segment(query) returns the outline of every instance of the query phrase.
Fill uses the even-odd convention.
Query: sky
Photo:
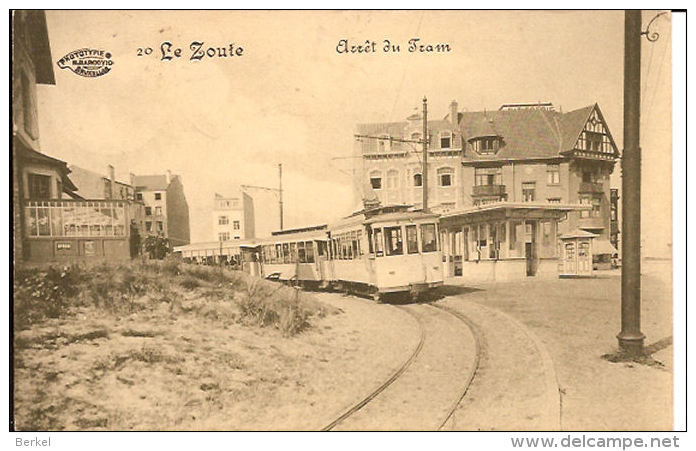
[[[105,173],[107,164],[115,165],[117,178],[127,182],[129,172],[140,174],[172,173],[181,175],[190,210],[192,241],[212,241],[212,207],[214,193],[233,194],[239,184],[278,187],[278,164],[283,163],[284,212],[286,228],[325,223],[350,213],[355,208],[350,171],[355,151],[354,131],[356,123],[404,120],[427,95],[430,118],[443,118],[452,99],[464,110],[496,109],[505,102],[549,101],[565,112],[598,102],[620,151],[623,143],[623,12],[619,11],[424,11],[256,11],[244,12],[222,11],[47,11],[47,20],[53,61],[83,46],[110,51],[114,62],[112,71],[99,78],[86,78],[56,67],[56,86],[39,86],[38,99],[42,151],[79,166]],[[671,242],[671,175],[671,91],[670,16],[659,18],[652,27],[662,35],[655,44],[643,39],[642,90],[643,206],[643,237],[646,253],[663,255]],[[255,201],[258,235],[263,235],[278,227],[277,197],[273,192],[249,191]],[[376,40],[378,51],[384,38],[401,45],[400,53],[338,54],[335,48],[342,38],[354,45]],[[243,47],[243,56],[190,61],[192,41],[204,41],[203,47]],[[449,53],[410,53],[406,42],[415,36],[425,43],[449,43]],[[161,62],[160,46],[165,40],[182,49],[182,57]],[[620,166],[617,162],[612,185],[620,187]],[[655,14],[647,11],[642,14],[645,25]],[[138,49],[153,48],[149,55],[138,56]]]

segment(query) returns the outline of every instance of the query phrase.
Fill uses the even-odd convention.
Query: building
[[[558,237],[582,231],[594,235],[593,258],[596,264],[608,261],[617,250],[609,241],[612,234],[611,224],[610,177],[619,153],[598,104],[564,113],[556,111],[550,103],[507,104],[494,111],[460,112],[455,101],[444,119],[428,123],[429,182],[428,199],[430,209],[442,215],[441,229],[446,275],[454,277],[465,274],[469,277],[492,280],[556,273],[559,257],[574,252],[560,252]],[[422,119],[413,115],[408,122],[358,125],[358,134],[379,136],[383,139],[364,139],[361,145],[362,163],[361,182],[369,185],[383,204],[409,203],[419,207],[422,187],[420,148],[389,139],[419,138],[418,127],[422,128]]]
[[[361,194],[364,199],[375,195],[382,205],[407,204],[422,208],[423,191],[422,156],[422,145],[416,142],[422,139],[423,129],[421,114],[414,114],[401,122],[358,124],[356,134],[379,138],[359,138],[362,160],[356,172],[361,180],[355,185],[366,188]],[[459,126],[456,113],[458,106],[456,102],[452,102],[450,109],[451,114],[443,120],[428,121],[429,134],[428,195],[428,206],[431,211],[444,213],[461,208],[467,205],[462,182],[462,136],[459,132]],[[400,142],[389,138],[405,139],[415,142]],[[371,188],[374,194],[365,192]]]
[[[13,236],[13,255],[15,264],[23,261],[38,262],[100,258],[116,259],[130,257],[130,215],[129,201],[100,198],[96,200],[86,199],[77,194],[78,188],[69,177],[71,171],[66,162],[45,154],[40,146],[38,121],[36,84],[55,85],[55,80],[44,11],[13,11],[12,20],[13,33],[12,98],[12,116],[13,138],[12,142]]]
[[[212,215],[213,227],[213,239],[217,241],[243,240],[255,238],[255,223],[253,199],[247,194],[242,192],[238,195],[227,198],[215,192],[214,201],[214,206]]]
[[[180,176],[174,175],[168,170],[165,175],[131,175],[130,185],[135,187],[135,199],[144,203],[144,235],[161,235],[167,238],[172,246],[181,246],[190,243],[189,210]]]
[[[143,201],[136,199],[135,187],[127,183],[115,179],[115,169],[113,165],[107,165],[107,176],[70,164],[69,163],[70,177],[77,189],[72,195],[85,199],[98,200],[125,200],[129,209],[129,215],[131,227],[136,227],[138,235],[144,235],[145,227],[145,207]]]

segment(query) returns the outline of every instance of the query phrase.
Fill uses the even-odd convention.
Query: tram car
[[[261,275],[268,279],[290,282],[310,288],[326,287],[323,261],[326,261],[327,225],[316,226],[272,232],[272,236],[259,242],[257,250],[260,254],[261,270]]]
[[[414,296],[429,289],[443,284],[443,271],[439,239],[438,215],[419,211],[410,211],[407,206],[391,206],[362,211],[328,227],[328,237],[329,259],[326,272],[329,282],[341,289],[370,295],[379,301],[386,293],[407,292]]]
[[[261,242],[259,249],[263,277],[285,281],[295,281],[301,285],[320,288],[331,288],[371,296],[379,301],[385,293],[406,292],[414,295],[443,284],[443,271],[439,240],[438,215],[411,210],[406,206],[392,206],[360,211],[334,224],[274,232],[272,237]]]

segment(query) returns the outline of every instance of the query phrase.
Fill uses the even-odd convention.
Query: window
[[[555,197],[553,198],[547,198],[547,202],[550,203],[554,203],[558,204],[561,203],[561,198]]]
[[[229,218],[226,216],[219,216],[218,219],[218,224],[221,225],[225,225],[229,224]]]
[[[580,204],[585,205],[585,206],[592,205],[592,200],[591,196],[580,196],[579,200]],[[592,215],[590,210],[582,210],[580,213],[580,217],[583,218],[588,218]]]
[[[150,216],[152,215],[152,211],[151,207],[147,206],[145,208],[145,214],[146,216]]]
[[[311,241],[307,241],[309,242],[305,242],[306,262],[309,263],[313,263],[315,262],[314,253],[314,243]],[[318,246],[318,251],[320,248],[320,246]]]
[[[444,149],[448,149],[451,147],[452,143],[452,133],[448,131],[445,131],[441,133],[440,138],[440,148]]]
[[[374,244],[375,252],[376,256],[383,256],[384,252],[383,252],[382,229],[380,228],[376,228],[378,229],[374,229],[373,233],[374,237]]]
[[[522,193],[523,201],[526,202],[531,202],[535,201],[535,182],[526,182],[522,183]]]
[[[602,145],[604,134],[600,133],[588,131],[584,131],[585,149],[583,150],[598,152],[602,151]]]
[[[161,221],[157,221],[157,228],[159,232],[163,232],[164,231],[163,222]]]
[[[137,194],[136,192],[136,200],[142,201],[143,200],[143,196],[142,193],[138,192]]]
[[[438,170],[438,179],[440,187],[448,187],[452,185],[453,173],[453,169],[449,168],[442,168]]]
[[[28,77],[23,71],[21,76],[22,102],[22,111],[25,131],[33,138],[38,138],[38,130],[36,118],[36,109],[35,100],[31,84]]]
[[[502,185],[502,167],[495,167],[493,168],[474,168],[475,176],[475,185],[479,186]]]
[[[240,228],[240,222],[239,220],[235,220],[234,222],[233,220],[233,229],[235,230],[239,230]]]
[[[415,187],[422,187],[423,183],[422,174],[418,173],[413,175],[413,183]]]
[[[160,192],[156,192],[154,195],[155,200],[161,200],[161,194]]]
[[[301,263],[307,263],[306,259],[305,244],[304,242],[299,242],[297,246],[298,258],[298,262]]]
[[[596,180],[594,172],[589,170],[587,171],[583,171],[582,174],[582,181],[585,183],[594,183]]]
[[[235,241],[236,240],[239,240],[240,238],[240,236],[234,236]]]
[[[509,248],[510,250],[514,250],[516,246],[517,236],[517,227],[518,223],[510,221],[509,225],[510,229],[509,238]]]
[[[406,232],[407,252],[409,254],[418,254],[417,229],[417,225],[407,225],[405,228]]]
[[[421,234],[422,252],[424,253],[437,251],[436,235],[435,224],[421,224]]]
[[[473,150],[480,154],[495,154],[501,146],[501,141],[500,137],[493,136],[491,137],[483,137],[475,138],[470,141],[472,146]]]
[[[146,221],[145,223],[145,227],[147,232],[152,232],[152,222],[150,221]]]
[[[219,241],[226,241],[230,240],[230,233],[228,232],[219,232],[218,235]]]
[[[382,188],[382,184],[381,173],[378,171],[376,171],[370,174],[370,181],[371,185],[374,190],[378,190]]]
[[[51,199],[51,192],[50,187],[51,177],[46,175],[32,174],[28,174],[29,190],[29,199]]]
[[[399,255],[403,255],[403,247],[401,227],[385,227],[384,230],[385,239],[386,255],[388,256]]]
[[[282,243],[283,263],[287,264],[291,262],[290,248],[288,243]]]
[[[161,216],[162,214],[162,207],[158,206],[156,206],[155,209],[155,215],[157,216]]]
[[[551,185],[555,185],[560,184],[560,168],[559,164],[548,164],[547,167],[547,184]]]
[[[601,211],[601,198],[597,196],[594,196],[592,200],[592,217],[600,217]]]

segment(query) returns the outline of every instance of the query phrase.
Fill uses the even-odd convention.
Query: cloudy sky
[[[128,180],[128,173],[149,174],[171,172],[181,175],[190,207],[192,240],[212,240],[212,193],[230,194],[238,184],[277,186],[277,163],[283,163],[286,227],[323,223],[349,213],[355,205],[350,174],[352,159],[336,159],[354,154],[353,130],[356,122],[399,121],[412,113],[426,94],[431,117],[441,118],[454,98],[464,110],[497,109],[503,102],[550,101],[564,112],[598,102],[620,149],[622,145],[623,12],[260,12],[204,12],[48,11],[47,18],[53,60],[82,47],[105,49],[113,54],[114,70],[102,77],[90,79],[56,67],[56,86],[39,86],[38,97],[42,148],[46,153],[83,167],[105,173],[107,164],[114,164],[118,179]],[[671,67],[669,19],[663,17],[655,24],[662,36],[654,45],[643,39],[643,133],[644,201],[670,212],[671,168],[670,113]],[[645,214],[644,235],[645,244],[660,253],[671,242],[670,225],[659,215]],[[372,39],[379,45],[385,38],[402,46],[399,54],[340,54],[335,51],[340,38],[356,44]],[[254,192],[255,204],[262,233],[277,226],[277,203],[273,193]],[[204,41],[204,47],[243,47],[243,56],[189,61],[191,41]],[[448,43],[452,51],[446,54],[421,54],[407,52],[407,41],[415,36],[428,43]],[[161,62],[160,46],[165,40],[182,49],[182,58]],[[138,49],[153,48],[151,55],[138,56]],[[620,165],[616,165],[615,186],[620,185]],[[645,24],[655,14],[644,12]]]

